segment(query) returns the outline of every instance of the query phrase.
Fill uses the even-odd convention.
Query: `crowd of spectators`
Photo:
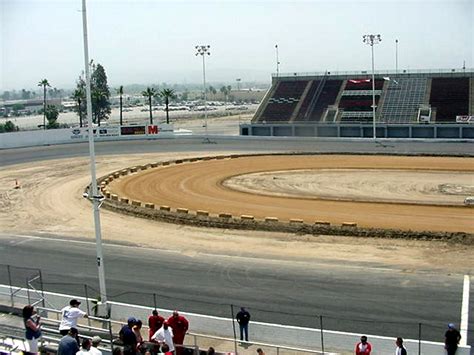
[[[173,355],[183,355],[185,336],[189,328],[189,321],[176,310],[167,320],[159,314],[157,310],[153,310],[148,319],[149,332],[147,341],[141,335],[142,321],[133,317],[129,317],[126,324],[119,330],[119,341],[122,347],[115,347],[112,355],[154,355],[158,354]],[[69,306],[65,307],[61,310],[62,318],[58,330],[59,334],[63,336],[59,342],[57,355],[103,355],[98,348],[102,340],[98,335],[91,338],[86,337],[80,342],[77,326],[78,318],[87,317],[87,313],[79,309],[80,302],[74,299],[69,302]],[[25,355],[36,355],[38,351],[38,340],[41,336],[41,322],[33,306],[28,305],[23,308],[23,321],[25,329],[26,347]],[[445,333],[445,348],[447,355],[455,355],[462,336],[453,323],[448,323],[448,329]],[[242,307],[236,318],[240,326],[240,339],[248,342],[248,327],[250,320],[250,313]],[[354,351],[355,355],[370,355],[372,351],[372,345],[364,334],[356,345]],[[395,342],[396,348],[395,355],[408,355],[407,350],[403,344],[403,339],[399,336]],[[206,354],[211,355],[215,354],[214,348],[210,347]],[[262,349],[258,348],[257,355],[265,355]]]

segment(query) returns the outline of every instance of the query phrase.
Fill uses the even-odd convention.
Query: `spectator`
[[[370,355],[371,353],[372,348],[370,343],[368,342],[367,341],[367,337],[365,336],[361,336],[360,341],[360,342],[356,344],[355,350],[355,354],[358,355]]]
[[[207,355],[215,355],[215,349],[213,347],[209,347],[207,351]]]
[[[92,339],[92,346],[90,349],[90,354],[93,355],[102,355],[102,353],[98,348],[98,347],[102,340],[100,336],[94,336]]]
[[[123,355],[122,349],[119,347],[115,347],[114,349],[113,347],[112,355]]]
[[[260,348],[256,348],[258,349],[256,351],[258,355],[265,355],[264,351]]]
[[[142,347],[144,342],[143,338],[141,334],[142,322],[141,320],[137,320],[134,325],[133,324],[132,330],[135,335],[137,344],[137,351],[140,351],[141,353],[141,347]]]
[[[91,340],[87,338],[84,338],[81,345],[82,349],[75,354],[77,355],[90,355],[91,344]]]
[[[453,323],[449,323],[448,325],[448,329],[445,334],[445,348],[447,352],[447,355],[455,355],[456,352],[458,347],[459,342],[461,338],[460,332],[456,329],[454,324]]]
[[[184,343],[184,339],[187,331],[189,327],[189,323],[187,319],[183,315],[182,317],[176,309],[172,315],[167,321],[169,326],[172,328],[174,336],[174,344],[180,345],[177,350],[178,355],[182,353],[182,346]]]
[[[160,353],[167,355],[172,355],[174,354],[170,351],[169,347],[166,343],[162,345],[160,349]]]
[[[75,355],[79,350],[78,341],[77,343],[78,332],[76,328],[72,327],[73,328],[70,328],[67,335],[63,336],[63,337],[60,341],[58,347],[57,355]]]
[[[167,344],[169,348],[169,351],[174,353],[175,349],[175,347],[173,342],[173,338],[174,336],[172,327],[168,326],[168,321],[165,321],[160,329],[153,335],[152,339],[162,345],[163,344]]]
[[[61,322],[59,326],[59,331],[62,336],[67,335],[70,329],[73,327],[77,329],[77,324],[78,318],[84,317],[87,318],[87,314],[83,311],[78,308],[81,303],[77,299],[73,299],[69,302],[69,306],[64,307],[61,311],[62,318]]]
[[[149,316],[148,321],[149,331],[149,335],[148,339],[151,341],[152,336],[156,333],[156,331],[162,327],[163,323],[166,320],[161,316],[159,315],[157,310],[153,310],[151,315]]]
[[[24,307],[22,312],[25,329],[25,337],[27,341],[28,351],[30,354],[34,354],[38,353],[38,340],[41,336],[41,330],[40,317],[36,315],[36,311],[35,311],[33,306],[28,305]]]
[[[127,319],[127,324],[122,327],[119,333],[119,336],[123,344],[123,355],[136,355],[137,343],[137,339],[135,334],[133,331],[133,327],[137,321],[133,316]]]
[[[240,311],[236,314],[236,319],[239,324],[240,332],[240,341],[244,340],[244,334],[245,336],[245,341],[249,342],[248,341],[248,325],[251,317],[249,312],[243,307],[241,307]]]
[[[406,349],[403,345],[403,339],[400,337],[398,337],[396,341],[396,346],[397,346],[396,350],[395,355],[407,355],[407,353]]]

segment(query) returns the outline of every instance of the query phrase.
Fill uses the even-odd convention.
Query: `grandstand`
[[[373,122],[372,101],[372,84],[371,73],[366,71],[336,73],[296,73],[273,76],[272,85],[252,120],[252,124],[314,124],[331,123],[340,124],[369,123]],[[407,124],[430,123],[438,124],[455,123],[457,116],[474,116],[474,70],[424,70],[395,72],[391,71],[378,71],[375,75],[376,122],[380,124]]]

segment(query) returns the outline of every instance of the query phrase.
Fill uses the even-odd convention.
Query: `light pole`
[[[395,42],[395,49],[396,49],[395,53],[396,75],[398,75],[398,39],[396,39]]]
[[[275,45],[276,57],[276,67],[277,79],[279,76],[279,67],[280,63],[279,59],[278,44]]]
[[[93,202],[93,209],[95,229],[97,262],[99,278],[100,294],[100,300],[103,304],[107,302],[105,279],[104,261],[103,259],[101,235],[100,215],[99,208],[103,198],[98,192],[96,177],[94,141],[94,134],[92,124],[92,108],[91,95],[90,70],[88,48],[87,22],[86,7],[86,1],[82,0],[83,39],[84,49],[84,60],[86,80],[86,94],[87,108],[88,132],[90,159],[91,183],[91,188],[87,197]]]
[[[196,51],[195,56],[201,55],[202,56],[203,64],[203,89],[204,93],[205,115],[205,134],[207,140],[208,132],[208,125],[207,120],[208,116],[207,107],[206,84],[205,67],[205,57],[206,55],[210,55],[210,46],[208,45],[199,45],[195,46]]]
[[[237,78],[236,80],[237,84],[237,90],[240,91],[240,86],[241,78]]]
[[[374,45],[379,43],[380,41],[381,43],[381,38],[380,34],[375,35],[369,34],[363,36],[363,42],[371,46],[372,62],[372,86],[373,106],[372,104],[373,112],[373,138],[375,141],[376,137],[376,113],[375,92],[375,81],[374,58]]]

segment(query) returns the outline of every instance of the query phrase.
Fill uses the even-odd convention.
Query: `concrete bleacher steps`
[[[380,121],[388,123],[412,123],[417,121],[417,116],[420,105],[424,104],[425,95],[427,88],[427,78],[407,77],[409,78],[400,78],[389,81],[384,101],[381,105]]]

